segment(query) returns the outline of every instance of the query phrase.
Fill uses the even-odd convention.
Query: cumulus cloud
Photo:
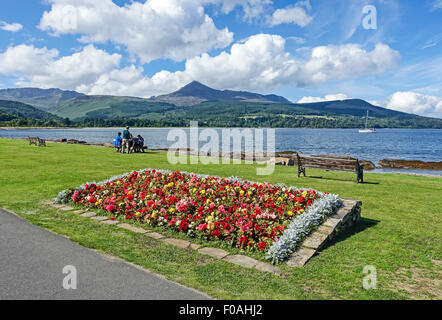
[[[130,54],[139,57],[143,64],[162,57],[180,61],[190,58],[215,48],[223,48],[229,45],[233,40],[233,34],[226,28],[218,30],[212,19],[205,12],[202,3],[207,2],[218,2],[214,0],[148,0],[142,3],[136,1],[121,7],[109,0],[48,0],[51,4],[51,9],[44,12],[40,22],[39,28],[56,36],[67,34],[80,35],[79,41],[86,43],[104,43],[108,41],[126,46]],[[232,1],[232,5],[239,1]],[[251,1],[243,1],[247,3]]]
[[[65,89],[74,89],[83,83],[90,83],[94,82],[99,78],[101,74],[109,72],[120,65],[121,55],[117,54],[109,54],[102,50],[96,49],[92,44],[85,47],[80,51],[69,56],[59,57],[59,53],[57,49],[36,48],[32,45],[19,45],[17,46],[9,47],[6,51],[0,54],[0,74],[7,75],[15,75],[19,77],[18,85],[26,85],[47,88],[55,87]]]
[[[380,104],[386,107],[393,110],[425,116],[431,117],[442,118],[442,98],[435,96],[431,96],[418,93],[410,91],[406,92],[397,92],[390,96],[388,100]]]
[[[346,100],[350,98],[345,94],[339,93],[337,94],[333,94],[327,95],[324,97],[317,97],[305,96],[298,101],[297,103],[313,103],[318,102],[333,101]]]
[[[331,80],[340,80],[362,75],[370,75],[381,74],[395,67],[400,57],[399,53],[383,43],[378,43],[372,51],[368,52],[356,44],[334,45],[316,47],[312,50],[311,59],[304,64],[303,71],[308,76],[299,79],[298,84],[300,86],[308,85],[316,82],[316,84]]]
[[[291,56],[285,49],[285,39],[278,35],[258,34],[233,45],[229,51],[224,51],[214,56],[205,53],[187,60],[183,71],[170,72],[163,70],[150,77],[145,77],[143,67],[132,65],[121,69],[120,65],[121,55],[111,55],[90,45],[86,46],[81,52],[59,59],[57,50],[40,49],[24,45],[8,48],[5,53],[0,53],[0,73],[7,73],[17,72],[35,86],[57,86],[66,89],[73,89],[90,94],[107,94],[132,95],[145,97],[171,92],[195,79],[215,88],[269,92],[284,85],[311,86],[331,80],[351,78],[366,75],[379,74],[394,67],[399,54],[385,44],[379,44],[371,51],[367,51],[354,44],[313,48],[309,58],[301,60]],[[15,57],[21,57],[18,61]]]
[[[224,51],[215,56],[204,54],[187,60],[183,71],[172,72],[166,71],[159,72],[150,78],[142,75],[142,68],[132,68],[110,74],[103,75],[100,82],[92,83],[84,87],[85,91],[96,94],[109,92],[110,88],[119,92],[125,92],[129,90],[131,94],[147,96],[167,93],[175,90],[193,80],[197,80],[215,88],[267,92],[284,85],[294,84],[300,86],[312,86],[330,80],[351,78],[363,75],[378,74],[394,67],[400,54],[385,45],[380,44],[369,53],[355,45],[349,45],[313,48],[310,59],[304,61],[291,57],[289,53],[285,51],[285,39],[277,35],[258,34],[232,46],[230,52]],[[131,73],[130,82],[121,83],[121,72]],[[353,53],[357,57],[350,57]]]
[[[305,9],[300,6],[289,6],[282,9],[277,9],[272,15],[267,17],[267,23],[271,26],[276,26],[282,24],[295,24],[301,27],[305,27],[313,21],[313,17],[308,14]]]
[[[10,24],[4,21],[0,21],[0,29],[11,32],[17,32],[23,29],[23,27],[21,24],[17,23],[10,23]]]

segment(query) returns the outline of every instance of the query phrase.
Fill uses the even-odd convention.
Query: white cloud
[[[150,77],[143,75],[143,68],[131,65],[121,69],[120,64],[122,56],[118,54],[111,55],[90,45],[86,46],[81,52],[59,59],[57,50],[40,49],[24,45],[8,48],[4,53],[0,53],[0,73],[18,74],[24,79],[20,84],[30,84],[45,87],[51,86],[77,90],[89,94],[102,94],[129,95],[147,97],[171,92],[193,80],[198,80],[214,88],[268,92],[285,85],[312,86],[331,80],[342,79],[349,79],[365,75],[379,74],[394,67],[399,54],[386,45],[378,44],[374,50],[368,52],[353,44],[313,48],[309,58],[300,60],[291,56],[285,49],[285,39],[278,35],[258,34],[233,45],[229,51],[224,51],[214,57],[206,53],[187,60],[183,71],[171,72],[163,70]]]
[[[287,40],[291,40],[295,42],[297,44],[304,44],[306,43],[306,39],[301,37],[293,36],[289,36],[291,37],[287,37]]]
[[[10,23],[10,24],[4,21],[0,21],[0,29],[11,32],[17,32],[23,29],[23,27],[21,24],[17,23]]]
[[[415,114],[423,116],[442,118],[442,98],[435,96],[431,96],[418,93],[410,91],[406,92],[397,92],[390,96],[388,100],[380,105],[398,111]]]
[[[203,2],[218,2],[214,0],[147,0],[144,4],[136,1],[121,7],[109,0],[48,0],[52,5],[50,11],[44,12],[40,22],[39,28],[56,36],[66,34],[72,34],[81,35],[80,40],[85,43],[104,43],[108,41],[126,46],[130,53],[140,58],[144,64],[159,58],[169,58],[177,61],[181,61],[216,48],[223,48],[229,45],[233,40],[233,34],[226,28],[218,30],[213,21],[204,11]]]
[[[285,40],[278,35],[258,34],[232,46],[230,52],[225,51],[216,56],[206,54],[187,60],[184,70],[175,72],[162,71],[149,78],[142,75],[142,69],[136,68],[124,71],[132,74],[130,85],[122,84],[120,88],[125,88],[135,95],[151,96],[171,92],[193,80],[198,80],[212,87],[220,89],[249,90],[253,91],[268,92],[275,88],[285,85],[311,86],[337,78],[342,79],[381,73],[394,67],[399,54],[384,44],[379,44],[372,52],[367,52],[355,45],[349,45],[313,48],[310,58],[306,61],[297,60],[285,51]],[[120,82],[119,72],[111,75],[105,75],[100,83],[91,84],[86,90],[95,94],[109,92],[110,81],[113,88],[117,88]]]
[[[432,6],[432,10],[442,9],[442,0],[435,0]]]
[[[282,9],[277,9],[272,15],[267,17],[267,23],[271,26],[276,26],[282,24],[295,24],[301,27],[305,27],[313,21],[313,17],[308,14],[305,9],[299,6],[289,6]]]
[[[383,43],[378,43],[372,51],[368,52],[356,44],[334,45],[316,47],[312,50],[311,59],[304,64],[303,71],[307,76],[299,79],[298,85],[301,86],[320,83],[332,80],[341,80],[363,75],[370,75],[381,74],[395,67],[400,57],[399,53]]]
[[[222,8],[223,13],[227,14],[234,10],[237,6],[242,7],[244,13],[244,19],[249,20],[255,18],[261,15],[265,12],[266,7],[274,3],[270,0],[202,0],[202,2],[209,3],[213,3],[220,4]]]
[[[305,96],[298,101],[297,103],[313,103],[318,102],[333,101],[346,100],[350,98],[345,94],[339,93],[337,94],[333,94],[327,95],[324,97],[315,97]]]
[[[59,57],[59,52],[55,49],[49,50],[46,48],[36,48],[31,45],[19,45],[14,47],[10,47],[4,52],[0,54],[0,74],[7,75],[15,75],[21,78],[17,84],[23,86],[36,86],[44,88],[48,88],[55,87],[65,89],[74,89],[83,83],[90,83],[94,82],[104,73],[109,72],[120,65],[121,55],[117,54],[109,54],[102,50],[96,49],[92,44],[85,47],[80,51],[69,56]]]

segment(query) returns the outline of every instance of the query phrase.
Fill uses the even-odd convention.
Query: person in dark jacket
[[[144,154],[144,138],[140,135],[136,136],[138,137],[138,144],[140,152],[143,152]]]
[[[128,125],[124,131],[123,130],[122,145],[122,152],[124,155],[125,151],[126,149],[128,154],[129,152],[130,154],[130,143],[129,143],[131,138],[131,134],[129,130],[129,129]]]

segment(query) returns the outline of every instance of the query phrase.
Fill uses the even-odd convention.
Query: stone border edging
[[[65,212],[70,211],[82,217],[87,217],[95,220],[101,223],[111,225],[137,233],[145,235],[153,239],[184,249],[188,249],[196,251],[201,254],[206,255],[250,269],[255,269],[262,272],[268,272],[278,276],[282,275],[280,268],[271,264],[257,260],[247,256],[238,254],[230,254],[226,251],[218,248],[208,247],[200,248],[200,245],[192,243],[186,240],[171,238],[166,237],[158,233],[149,231],[130,224],[112,220],[104,216],[98,216],[94,211],[77,210],[73,207],[66,205],[59,205],[50,200],[42,203]],[[343,199],[343,206],[332,215],[325,220],[323,224],[319,227],[304,240],[301,246],[286,263],[289,267],[302,267],[330,241],[337,235],[343,231],[348,229],[360,220],[361,214],[361,208],[362,202],[348,199]]]
[[[361,210],[362,202],[348,199],[343,199],[343,206],[337,210],[334,214],[328,217],[320,227],[319,227],[304,240],[301,246],[287,262],[287,265],[294,267],[302,267],[317,253],[328,243],[339,234],[349,229],[361,219]]]

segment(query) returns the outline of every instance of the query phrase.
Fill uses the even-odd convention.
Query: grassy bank
[[[0,156],[1,166],[0,183],[3,188],[0,198],[0,206],[14,211],[32,223],[64,235],[84,246],[115,255],[164,275],[169,279],[203,291],[216,298],[227,299],[370,299],[441,298],[442,252],[442,206],[440,200],[442,188],[442,179],[392,174],[366,174],[367,184],[355,184],[355,174],[307,170],[309,177],[298,179],[294,167],[277,167],[273,175],[266,177],[257,177],[255,165],[170,165],[164,153],[124,155],[114,153],[111,149],[78,145],[48,144],[47,148],[30,147],[26,141],[5,139],[0,139]],[[308,187],[339,194],[343,198],[363,200],[362,221],[352,233],[343,235],[304,267],[295,269],[282,267],[286,277],[282,278],[243,268],[190,251],[173,247],[127,231],[100,224],[92,220],[69,213],[62,213],[38,203],[44,200],[54,198],[60,190],[79,185],[87,181],[104,180],[114,175],[147,167],[189,171],[221,176],[237,176],[246,180],[280,182],[301,187]],[[367,265],[376,266],[378,276],[377,289],[367,291],[362,288],[363,268]]]

